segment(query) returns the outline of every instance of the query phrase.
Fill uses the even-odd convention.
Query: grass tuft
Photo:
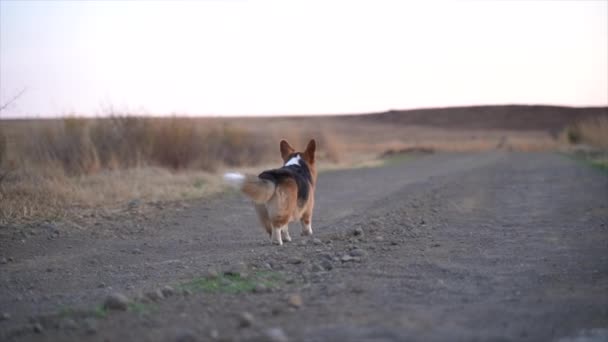
[[[201,277],[195,278],[178,286],[179,288],[196,292],[223,293],[242,293],[253,292],[257,285],[260,284],[270,288],[275,288],[279,286],[281,279],[280,274],[275,272],[263,272],[256,272],[252,275],[247,277],[243,277],[239,275],[226,274],[215,277]]]

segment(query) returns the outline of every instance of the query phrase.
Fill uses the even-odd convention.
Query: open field
[[[338,117],[207,119],[167,118],[133,118],[2,121],[0,212],[0,340],[5,341],[431,341],[508,340],[537,341],[602,341],[608,339],[608,244],[608,174],[605,167],[608,108],[484,107]],[[251,173],[280,165],[278,140],[285,137],[300,148],[309,137],[318,139],[320,170],[311,238],[296,237],[299,227],[291,226],[293,241],[280,247],[269,244],[248,200],[218,183],[219,173],[234,168]],[[114,297],[112,304],[103,306],[109,295]],[[570,149],[576,154],[554,153]]]
[[[600,138],[605,136],[608,108],[576,108],[537,106],[486,106],[387,112],[375,114],[313,117],[246,118],[157,118],[130,116],[108,109],[109,118],[85,119],[74,117],[56,120],[16,120],[0,121],[0,223],[19,221],[66,218],[77,219],[80,213],[102,207],[108,210],[119,208],[130,201],[152,203],[196,198],[221,191],[217,173],[227,169],[245,169],[251,172],[276,165],[279,160],[277,143],[283,137],[297,146],[301,146],[312,136],[318,141],[321,168],[345,168],[380,164],[379,157],[407,152],[462,152],[495,150],[526,151],[544,151],[557,150],[574,138],[576,143],[587,143],[580,132],[600,127],[592,135]],[[590,124],[584,127],[579,123],[597,120],[605,125]]]

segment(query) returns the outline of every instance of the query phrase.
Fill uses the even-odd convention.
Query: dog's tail
[[[245,174],[231,172],[231,173],[224,173],[224,181],[230,185],[240,190],[249,197],[256,203],[266,203],[273,195],[275,191],[276,185],[272,182],[268,180],[264,180],[254,175],[243,175]]]

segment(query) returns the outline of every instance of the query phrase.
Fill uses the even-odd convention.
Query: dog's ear
[[[286,162],[288,161],[289,156],[295,152],[295,149],[285,140],[281,140],[280,145],[280,150],[282,159]]]
[[[313,139],[311,139],[308,144],[304,153],[304,159],[310,164],[314,163],[315,159],[316,141]]]

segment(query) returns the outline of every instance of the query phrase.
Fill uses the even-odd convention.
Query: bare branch
[[[6,109],[20,97],[24,94],[27,89],[27,87],[25,87],[14,96],[5,103],[4,104],[0,104],[0,111],[2,111]]]

